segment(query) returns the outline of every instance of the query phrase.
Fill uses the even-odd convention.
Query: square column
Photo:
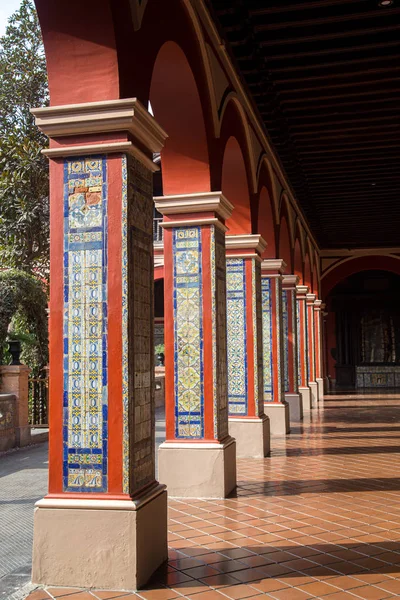
[[[282,283],[283,328],[284,332],[284,355],[285,359],[284,368],[285,398],[289,405],[290,409],[290,417],[291,421],[301,421],[303,418],[303,407],[302,398],[298,390],[298,369],[297,314],[296,287],[300,278],[294,275],[284,275]]]
[[[311,391],[311,401],[312,407],[316,407],[319,399],[318,396],[318,385],[315,379],[316,375],[315,337],[314,324],[314,302],[316,298],[315,294],[309,294],[306,295],[307,325],[307,353],[308,363],[308,385]]]
[[[308,347],[307,324],[307,315],[306,298],[308,291],[308,286],[298,285],[296,288],[297,312],[297,327],[298,349],[298,390],[302,397],[304,411],[312,409],[311,396],[311,390],[308,384]]]
[[[153,173],[157,168],[151,154],[161,151],[166,135],[153,118],[135,98],[105,102],[44,108],[33,110],[40,129],[50,137],[50,149],[44,151],[50,160],[51,265],[50,316],[50,389],[49,493],[35,508],[32,581],[39,584],[123,590],[134,590],[144,585],[155,570],[167,559],[167,496],[165,487],[155,480],[155,421],[154,406],[152,184]]]
[[[209,193],[159,197],[155,199],[155,207],[163,214],[165,274],[164,284],[165,320],[165,383],[166,405],[166,441],[159,448],[159,477],[168,487],[169,495],[179,497],[224,498],[236,487],[236,444],[228,429],[226,318],[226,293],[225,220],[230,216],[233,207],[219,191]]]
[[[238,457],[264,457],[270,453],[270,426],[268,417],[264,414],[263,387],[262,323],[261,288],[261,255],[266,247],[266,242],[258,235],[227,235],[226,241],[227,299],[227,332],[229,431],[236,440]]]
[[[318,387],[318,395],[319,399],[323,399],[324,393],[324,382],[323,378],[322,357],[322,329],[321,325],[322,313],[322,301],[317,298],[314,302],[314,329],[315,351],[315,377]]]
[[[284,376],[284,352],[283,329],[282,296],[282,278],[286,265],[283,260],[278,259],[262,260],[261,269],[263,344],[263,356],[264,408],[265,412],[270,419],[271,435],[286,435],[290,430],[289,405],[285,399]]]

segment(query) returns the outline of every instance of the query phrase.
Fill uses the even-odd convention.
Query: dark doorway
[[[329,297],[330,310],[335,313],[336,331],[336,347],[329,349],[336,361],[336,385],[340,387],[375,388],[391,388],[400,387],[400,277],[391,272],[372,270],[358,273],[344,280],[333,289]]]

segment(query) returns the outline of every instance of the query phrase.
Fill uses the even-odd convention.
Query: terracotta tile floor
[[[225,500],[171,500],[169,504],[169,563],[161,568],[147,588],[137,594],[52,588],[33,591],[28,600],[41,600],[65,596],[66,600],[105,600],[118,597],[152,600],[168,600],[179,597],[207,600],[272,598],[276,600],[305,600],[309,598],[344,600],[358,598],[376,600],[400,597],[400,395],[381,396],[371,395],[328,396],[287,438],[274,438],[272,456],[263,460],[240,460],[238,464],[238,488],[235,497]]]

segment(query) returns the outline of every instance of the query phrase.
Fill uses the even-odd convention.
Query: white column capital
[[[308,286],[303,285],[299,285],[297,286],[296,287],[297,296],[299,299],[303,299],[305,300],[309,290]]]
[[[75,135],[122,131],[128,132],[136,140],[142,143],[146,149],[154,153],[160,152],[163,147],[168,135],[136,97],[123,99],[36,108],[31,109],[37,126],[44,134],[51,138]]]
[[[319,311],[321,310],[322,306],[322,301],[318,299],[317,298],[314,302],[314,310]]]
[[[194,215],[197,213],[214,213],[223,220],[228,219],[231,215],[234,207],[220,191],[215,192],[209,192],[186,194],[155,197],[154,199],[155,207],[159,212],[165,216],[182,215],[187,214]],[[163,226],[167,225],[164,222]]]
[[[227,234],[225,238],[226,251],[233,250],[241,250],[245,251],[252,250],[256,253],[260,255],[264,252],[267,246],[267,242],[264,240],[260,234]],[[235,253],[235,256],[239,256],[239,254]]]
[[[307,303],[312,304],[314,304],[316,297],[316,295],[311,293],[307,293],[306,297]]]
[[[299,282],[299,278],[297,275],[285,274],[283,277],[282,281],[284,289],[292,289],[296,290],[297,287]]]
[[[261,264],[262,275],[274,276],[283,275],[287,265],[282,259],[264,259]]]

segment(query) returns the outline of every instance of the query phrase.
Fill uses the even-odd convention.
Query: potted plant
[[[156,362],[156,366],[164,366],[165,355],[164,354],[164,344],[159,344],[155,346]]]

